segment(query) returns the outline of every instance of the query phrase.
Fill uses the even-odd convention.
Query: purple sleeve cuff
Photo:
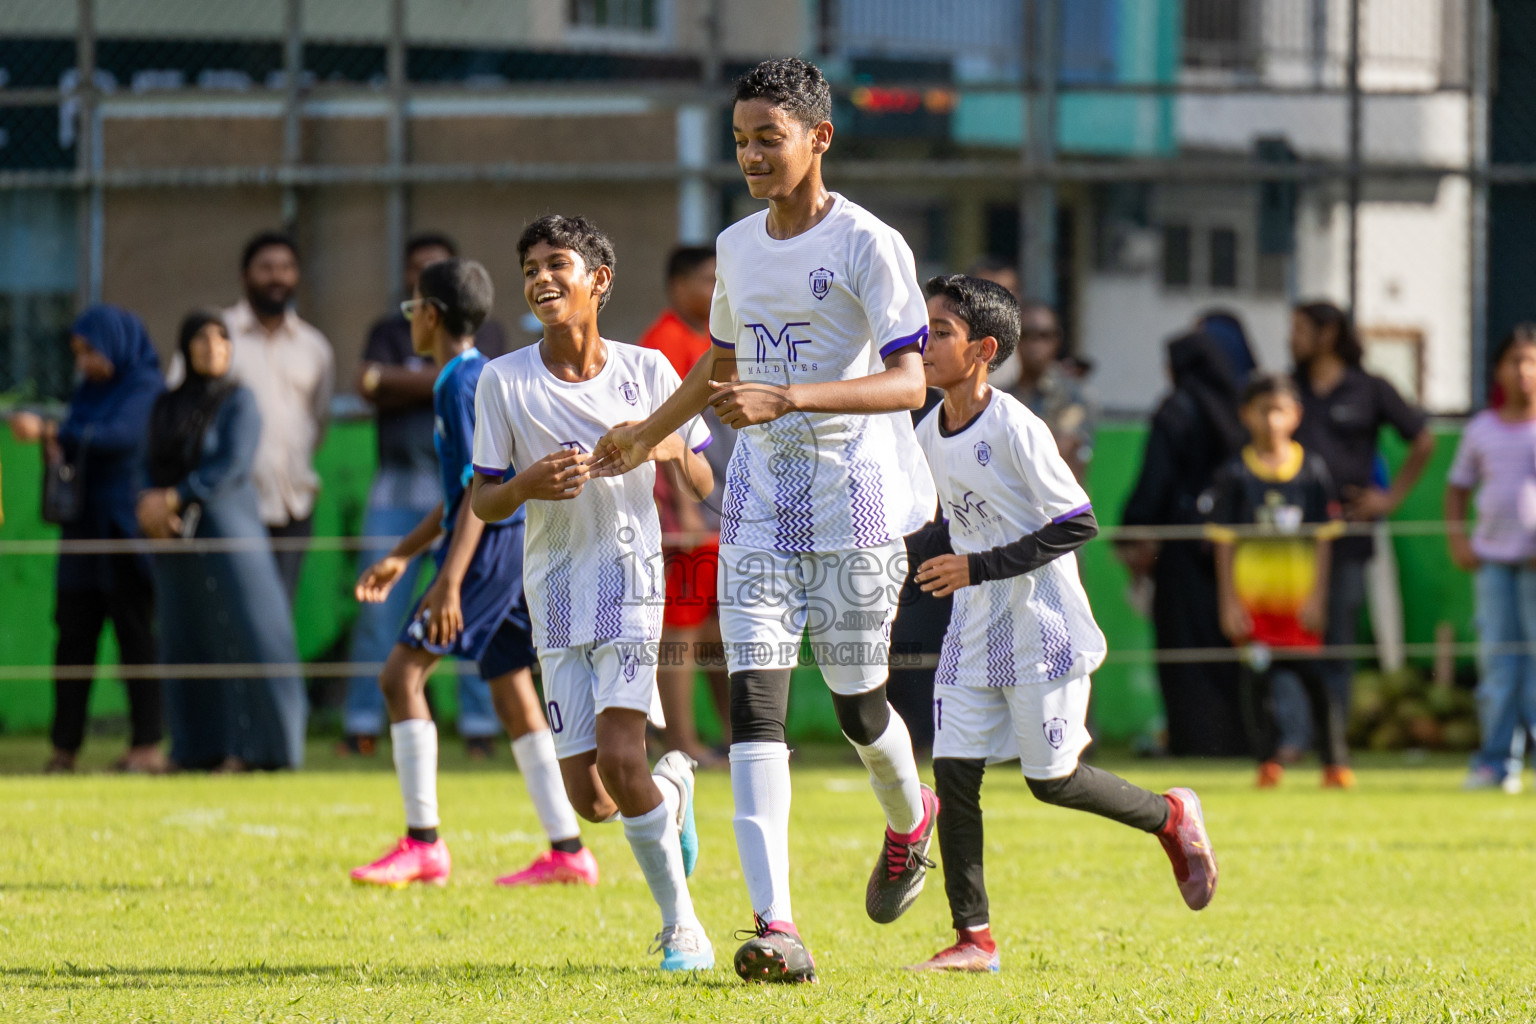
[[[711,339],[714,345],[723,348],[733,350],[736,346],[732,343],[711,335]]]
[[[701,453],[712,445],[715,439],[712,434],[708,434],[704,440],[691,450],[695,453]]]
[[[505,476],[507,469],[495,469],[477,464],[473,464],[473,468],[475,473],[500,479]]]
[[[1055,517],[1050,520],[1051,524],[1058,524],[1076,517],[1086,512],[1091,511],[1091,503],[1086,503]]]
[[[920,351],[925,350],[929,332],[929,327],[925,324],[917,331],[911,334],[894,339],[881,346],[880,353],[882,359],[887,358],[893,352],[914,344],[918,346]]]

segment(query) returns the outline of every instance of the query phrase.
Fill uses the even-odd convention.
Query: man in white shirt
[[[262,419],[262,433],[253,471],[263,521],[273,539],[306,540],[312,533],[312,515],[320,483],[312,463],[327,426],[334,379],[334,355],[330,343],[322,333],[291,309],[301,270],[296,245],[286,234],[265,232],[249,240],[242,254],[243,299],[223,312],[233,347],[232,379],[252,390]],[[304,550],[296,546],[275,551],[279,569],[291,603],[296,592]]]
[[[714,343],[671,399],[639,425],[617,427],[598,445],[593,466],[598,473],[621,472],[643,463],[652,449],[708,404],[740,434],[728,470],[721,531],[720,620],[731,679],[731,766],[738,848],[755,918],[754,935],[736,952],[736,972],[748,981],[815,981],[816,967],[792,920],[788,880],[789,754],[784,731],[791,672],[807,632],[843,731],[862,758],[887,821],[882,849],[866,890],[866,912],[880,924],[896,920],[920,893],[939,800],[919,779],[908,730],[886,701],[889,631],[906,564],[902,538],[928,521],[936,494],[908,415],[925,397],[921,358],[929,321],[910,250],[897,232],[823,184],[820,163],[832,140],[830,89],[819,68],[796,58],[763,62],[736,83],[733,125],[738,159],[752,195],[770,206],[721,232],[710,330]]]

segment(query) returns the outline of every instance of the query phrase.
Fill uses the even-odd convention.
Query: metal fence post
[[[408,195],[402,172],[407,159],[407,92],[405,50],[406,19],[405,0],[391,0],[387,64],[390,103],[387,127],[387,161],[392,174],[386,193],[386,222],[385,295],[394,294],[404,277],[404,249],[408,228]]]
[[[1059,0],[1028,0],[1024,6],[1024,102],[1026,126],[1021,153],[1025,166],[1031,170],[1020,193],[1020,279],[1025,296],[1054,307],[1057,302],[1055,256],[1056,228],[1056,198],[1054,178],[1046,172],[1054,168],[1056,153],[1056,110],[1058,67],[1057,54],[1061,42],[1057,13]]]
[[[1348,47],[1346,71],[1348,108],[1347,171],[1347,213],[1346,280],[1347,306],[1351,316],[1358,326],[1358,292],[1359,209],[1361,200],[1362,97],[1360,87],[1360,28],[1361,0],[1349,0]]]
[[[104,240],[103,235],[104,197],[102,193],[98,101],[95,77],[95,0],[77,0],[76,55],[78,107],[75,140],[76,149],[78,241],[77,266],[77,296],[81,305],[100,301],[102,293]]]
[[[1467,89],[1468,153],[1468,332],[1470,351],[1470,394],[1472,409],[1486,403],[1488,383],[1488,295],[1489,261],[1488,215],[1489,107],[1493,60],[1491,0],[1469,0]]]
[[[285,7],[284,40],[284,82],[282,152],[282,166],[290,170],[298,164],[302,151],[300,96],[300,82],[303,66],[302,14],[303,0],[287,0]],[[297,220],[297,189],[287,180],[282,186],[281,219],[285,231],[293,233]]]

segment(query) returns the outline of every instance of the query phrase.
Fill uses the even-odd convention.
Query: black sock
[[[1168,800],[1161,795],[1136,786],[1113,774],[1086,764],[1080,764],[1070,776],[1048,780],[1026,779],[1029,788],[1038,799],[1054,805],[1091,812],[1148,832],[1157,832],[1166,824],[1169,812]]]
[[[430,844],[437,842],[439,837],[437,828],[407,828],[407,836],[412,839],[421,842]]]
[[[988,923],[989,913],[983,867],[984,839],[980,794],[985,762],[981,759],[936,758],[933,762],[936,791],[943,809],[937,827],[940,851],[944,866],[944,885],[956,930]]]
[[[552,841],[550,845],[553,850],[569,854],[574,854],[579,852],[584,847],[579,836],[567,839]]]

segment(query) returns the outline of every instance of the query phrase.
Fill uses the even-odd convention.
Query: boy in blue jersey
[[[391,742],[405,810],[407,833],[385,857],[351,872],[357,883],[402,887],[414,881],[445,885],[451,869],[448,847],[440,837],[436,789],[437,733],[425,697],[426,679],[444,654],[475,660],[489,682],[496,711],[512,739],[513,752],[552,847],[526,869],[496,881],[503,886],[598,881],[597,864],[579,838],[579,825],[565,792],[553,740],[529,671],[535,657],[530,640],[528,611],[522,588],[523,515],[489,525],[474,516],[466,496],[472,470],[475,389],[487,359],[474,347],[474,335],[489,313],[494,291],[487,271],[477,262],[449,259],[424,267],[412,298],[402,308],[411,324],[413,346],[419,354],[433,356],[441,370],[434,387],[435,444],[441,467],[444,500],[389,555],[363,572],[355,590],[360,601],[382,602],[411,560],[444,533],[447,537],[437,552],[438,571],[391,652],[379,679],[391,723]]]

